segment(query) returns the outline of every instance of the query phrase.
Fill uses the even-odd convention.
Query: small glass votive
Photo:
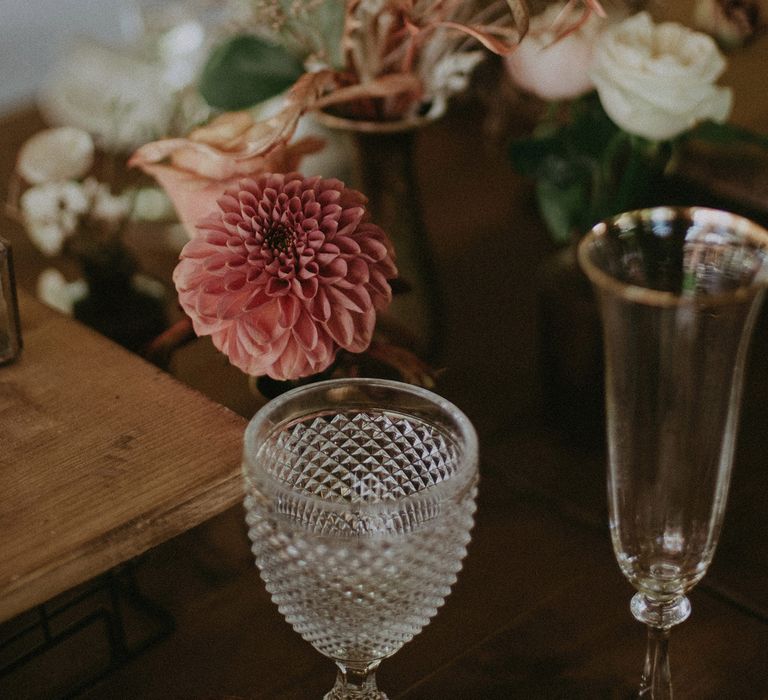
[[[22,340],[15,281],[11,245],[0,236],[0,365],[9,363],[17,359],[21,352],[22,346]]]

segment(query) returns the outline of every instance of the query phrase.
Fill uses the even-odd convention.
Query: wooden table
[[[0,369],[0,622],[149,549],[226,509],[241,497],[239,463],[244,420],[68,317],[48,309],[21,291],[24,349],[19,361]]]

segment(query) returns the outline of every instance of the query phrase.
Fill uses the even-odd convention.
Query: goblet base
[[[661,601],[655,600],[641,593],[636,593],[632,598],[630,607],[633,615],[637,620],[651,627],[658,629],[669,629],[687,619],[691,612],[691,603],[685,595],[668,601]]]

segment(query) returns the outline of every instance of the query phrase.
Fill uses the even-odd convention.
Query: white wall
[[[0,113],[9,111],[19,104],[32,100],[37,87],[46,73],[47,68],[71,38],[75,36],[89,36],[111,42],[119,41],[129,29],[126,25],[132,18],[132,0],[0,0]]]

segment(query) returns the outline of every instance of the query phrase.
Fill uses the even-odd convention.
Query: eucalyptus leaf
[[[239,35],[218,46],[211,54],[204,68],[199,86],[203,98],[213,107],[229,111],[247,108],[281,93],[293,84],[305,72],[301,62],[293,55],[283,48],[251,35]]]

